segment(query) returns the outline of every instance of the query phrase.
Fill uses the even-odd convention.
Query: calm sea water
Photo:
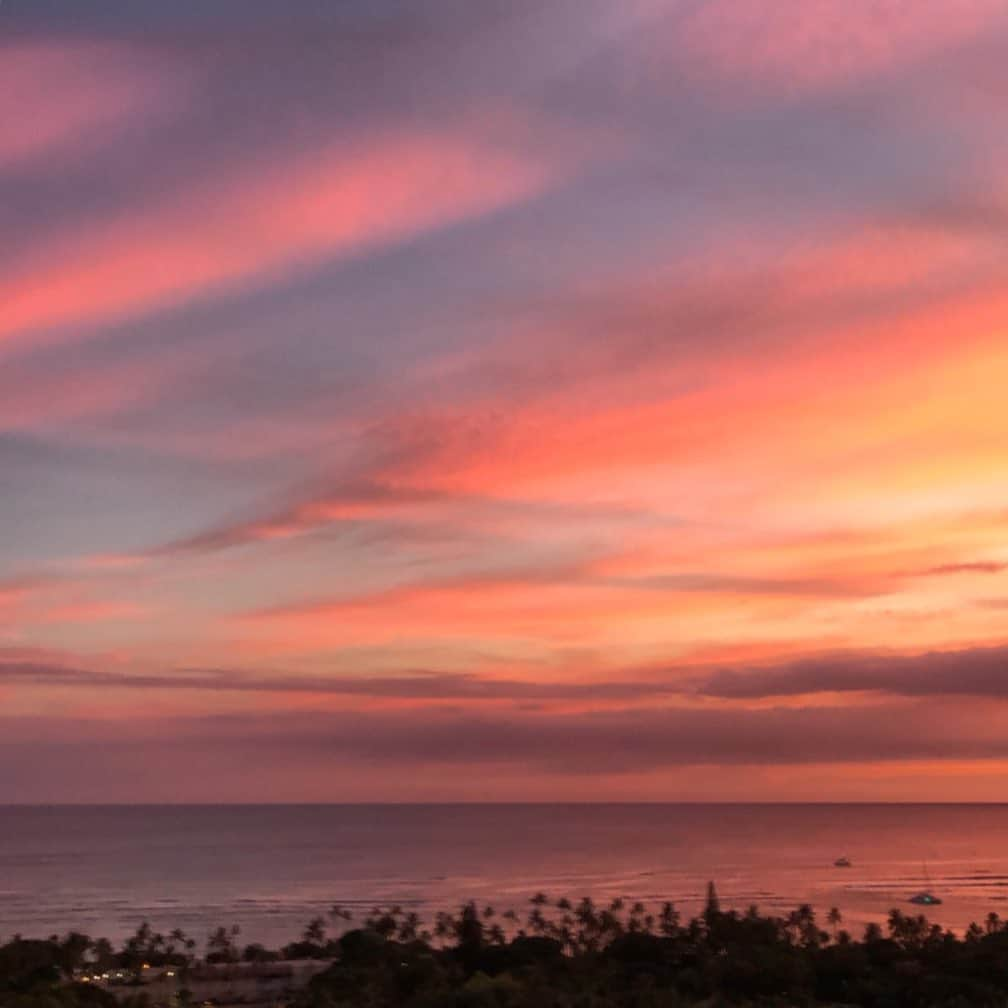
[[[926,881],[945,901],[928,915],[957,929],[993,910],[1008,917],[1008,805],[598,805],[439,805],[64,807],[0,807],[0,938],[18,932],[35,937],[74,928],[119,939],[145,919],[162,932],[179,926],[201,939],[215,924],[240,924],[243,940],[279,943],[294,937],[308,919],[337,903],[363,909],[396,902],[427,915],[468,898],[521,908],[537,889],[554,896],[672,900],[688,915],[700,907],[708,879],[715,880],[724,904],[779,912],[808,901],[823,912],[839,905],[849,926],[883,918],[892,906],[915,910],[905,900]],[[832,867],[841,854],[852,860],[849,870]]]

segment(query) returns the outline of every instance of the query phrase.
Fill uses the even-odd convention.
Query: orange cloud
[[[27,630],[67,624],[117,626],[123,622],[147,618],[150,614],[150,608],[132,599],[116,596],[116,587],[97,583],[89,579],[75,580],[63,575],[49,575],[12,580],[0,585],[0,623],[21,635]],[[35,648],[36,652],[45,656],[44,661],[54,660],[47,650]],[[0,659],[7,653],[0,650]]]
[[[428,431],[427,441],[440,447],[438,453],[399,475],[402,485],[417,483],[453,492],[493,492],[508,486],[513,492],[558,497],[599,491],[598,474],[623,471],[632,477],[605,486],[604,499],[617,500],[622,485],[628,502],[644,494],[656,508],[709,484],[767,484],[762,492],[771,494],[786,481],[814,482],[838,503],[870,486],[872,477],[912,483],[918,505],[929,509],[943,504],[921,493],[921,477],[944,493],[964,479],[989,481],[991,504],[1003,477],[1005,422],[998,405],[1008,368],[999,322],[1008,312],[1003,296],[920,309],[917,318],[901,320],[897,329],[884,323],[837,329],[835,345],[801,348],[774,356],[772,369],[760,370],[749,355],[723,361],[700,388],[611,403],[587,389],[584,394],[559,392],[506,411],[489,407],[401,417],[400,426],[407,431]],[[976,487],[960,483],[962,503],[974,498]],[[888,506],[894,514],[904,498],[890,494]]]
[[[103,623],[142,619],[150,617],[150,611],[142,605],[125,601],[106,601],[93,600],[89,601],[68,602],[50,607],[37,614],[32,621],[38,624],[83,623]]]
[[[719,627],[723,641],[745,633],[753,621],[763,619],[780,630],[782,621],[792,619],[797,605],[838,598],[862,598],[861,591],[879,590],[876,585],[849,584],[840,579],[753,577],[692,571],[674,572],[655,578],[593,577],[590,565],[455,578],[412,584],[339,599],[313,601],[247,614],[237,621],[234,632],[275,653],[307,652],[324,647],[414,641],[534,641],[556,647],[591,642],[592,646],[611,649],[610,663],[625,660],[625,655],[669,648],[670,639],[680,644],[705,628]],[[689,624],[689,634],[674,629]]]

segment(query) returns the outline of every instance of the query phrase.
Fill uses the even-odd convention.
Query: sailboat
[[[923,866],[923,870],[926,886],[923,890],[910,897],[909,902],[916,905],[929,906],[939,905],[943,902],[941,898],[933,894],[929,875],[926,866]]]

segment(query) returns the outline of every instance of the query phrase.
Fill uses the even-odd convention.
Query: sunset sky
[[[299,0],[6,0],[0,7],[0,801],[759,800],[1002,800],[1008,797],[1008,17],[1005,0]]]

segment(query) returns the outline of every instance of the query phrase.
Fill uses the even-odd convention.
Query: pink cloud
[[[8,166],[92,139],[100,130],[122,124],[143,111],[149,114],[150,108],[169,93],[175,96],[181,89],[180,79],[153,73],[148,65],[142,73],[127,51],[109,43],[67,42],[28,43],[8,42],[0,46],[0,120],[5,124],[0,136],[0,167]]]
[[[110,363],[98,368],[62,371],[33,375],[29,382],[17,373],[0,373],[0,422],[6,429],[44,429],[84,418],[90,419],[116,413],[130,406],[143,404],[159,398],[176,383],[187,365],[181,355],[166,355],[155,361],[145,359]]]
[[[870,3],[843,4],[832,0],[794,0],[769,4],[747,0],[716,0],[692,7],[675,41],[694,57],[695,73],[755,89],[773,88],[802,91],[815,90],[901,69],[938,51],[969,41],[1005,15],[1000,0],[961,0],[951,4],[942,0],[874,0]],[[664,37],[654,32],[645,44],[655,55],[651,65],[656,65]]]
[[[200,191],[177,194],[154,208],[126,216],[82,233],[54,240],[28,262],[13,266],[0,290],[5,309],[0,324],[0,341],[71,323],[77,329],[183,303],[209,291],[227,288],[274,270],[342,256],[491,211],[536,193],[546,182],[546,169],[532,157],[510,154],[496,145],[461,135],[417,133],[379,137],[349,147],[334,147],[274,168],[214,181]]]

